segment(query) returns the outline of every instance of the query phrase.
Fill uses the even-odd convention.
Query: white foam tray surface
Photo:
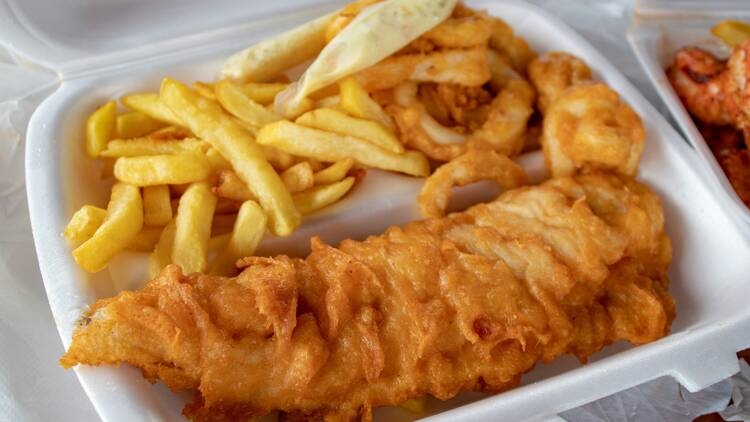
[[[469,2],[507,20],[537,51],[562,50],[581,56],[594,70],[596,77],[610,85],[643,117],[648,136],[639,176],[662,197],[667,225],[674,247],[670,290],[677,302],[677,316],[670,336],[639,348],[618,343],[595,355],[584,367],[568,356],[538,367],[525,376],[522,387],[494,396],[467,392],[448,402],[429,401],[427,417],[436,420],[539,420],[660,376],[671,375],[693,392],[739,371],[734,351],[750,345],[750,311],[746,305],[750,292],[750,241],[698,171],[699,157],[615,68],[570,28],[541,9],[517,0]],[[84,203],[106,205],[109,187],[99,182],[99,166],[85,157],[82,146],[85,119],[99,104],[132,91],[157,90],[161,79],[168,75],[185,81],[212,80],[223,59],[237,49],[315,15],[295,13],[292,17],[276,16],[275,25],[259,25],[240,39],[215,40],[183,51],[137,59],[124,55],[122,62],[109,61],[106,67],[64,75],[60,88],[39,107],[28,124],[26,173],[31,222],[40,265],[51,308],[64,345],[68,347],[76,321],[91,302],[125,288],[137,288],[145,279],[144,263],[145,256],[119,256],[106,271],[90,276],[76,266],[62,232],[72,213]],[[260,252],[305,254],[312,234],[334,244],[344,238],[360,238],[417,218],[415,199],[422,180],[372,170],[347,200],[308,219],[291,238],[265,240]],[[149,385],[134,368],[76,367],[76,371],[86,392],[104,421],[178,420],[187,395],[172,394],[162,384]],[[496,193],[488,184],[478,184],[462,190],[457,201],[465,204],[487,199]],[[518,159],[536,181],[546,174],[539,151]],[[415,417],[396,408],[377,409],[376,420],[405,420]]]

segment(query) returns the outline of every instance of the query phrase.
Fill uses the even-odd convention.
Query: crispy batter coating
[[[582,358],[621,338],[639,344],[657,339],[666,334],[674,314],[674,305],[667,291],[667,269],[671,256],[659,200],[648,188],[626,177],[593,173],[508,191],[494,201],[443,218],[420,221],[361,241],[345,240],[336,249],[314,238],[308,258],[249,258],[242,261],[246,268],[235,279],[182,273],[172,265],[139,292],[125,292],[92,305],[61,362],[63,366],[129,363],[141,368],[148,380],[162,379],[172,390],[195,390],[194,400],[183,409],[186,416],[195,421],[224,421],[254,418],[276,409],[300,416],[369,420],[372,406],[392,405],[427,394],[445,400],[466,389],[495,392],[510,388],[540,359],[548,361],[566,352]]]
[[[420,89],[421,98],[417,98],[417,86],[413,83],[402,83],[394,89],[394,98],[397,105],[386,106],[386,111],[392,116],[398,127],[403,142],[421,151],[434,160],[448,161],[463,153],[469,148],[489,150],[510,156],[516,156],[523,150],[526,139],[527,124],[533,112],[535,93],[531,85],[516,72],[504,61],[500,59],[491,64],[492,83],[498,85],[499,92],[489,104],[485,104],[489,93],[482,88],[466,89],[443,84]],[[456,126],[444,127],[439,120]]]
[[[467,49],[446,49],[425,54],[406,54],[391,56],[357,74],[357,79],[368,92],[393,88],[399,84],[408,80],[421,82],[452,83],[468,86],[481,86],[490,79],[490,72],[487,60],[487,46],[478,46]]]
[[[426,181],[418,197],[421,215],[424,218],[438,218],[444,216],[453,186],[462,186],[483,180],[494,180],[501,189],[507,190],[519,187],[526,183],[526,175],[523,169],[506,156],[497,154],[493,151],[470,150],[438,168]]]
[[[555,99],[559,98],[565,90],[572,86],[592,79],[592,71],[580,58],[564,52],[549,52],[539,56],[530,62],[528,66],[528,73],[529,79],[538,93],[537,105],[541,113],[545,113]]]
[[[589,167],[611,170],[627,175],[635,175],[645,139],[645,130],[640,118],[629,105],[621,101],[617,93],[602,83],[581,83],[568,89],[552,103],[545,116],[543,124],[542,144],[546,163],[553,176],[573,175],[577,169]]]

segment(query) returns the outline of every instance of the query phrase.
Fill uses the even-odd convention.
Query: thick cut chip
[[[245,122],[256,127],[261,127],[267,124],[277,121],[281,119],[277,114],[250,98],[244,91],[241,86],[229,80],[222,80],[215,84],[215,92],[217,99],[226,110]]]
[[[328,184],[340,181],[345,177],[354,164],[354,160],[350,158],[339,161],[324,169],[319,171],[314,174],[314,183],[317,185]]]
[[[110,201],[107,208],[107,216],[91,238],[86,241],[73,251],[73,256],[77,263],[86,271],[92,273],[100,271],[105,268],[112,257],[127,246],[143,227],[143,208],[140,190],[136,186],[125,183],[116,183],[112,189]]]
[[[309,162],[303,161],[292,166],[285,170],[281,175],[282,178],[288,190],[293,193],[300,192],[311,188],[314,184],[314,176],[312,168]]]
[[[243,202],[254,198],[247,186],[237,175],[237,174],[230,170],[222,170],[217,173],[216,183],[213,189],[214,194],[221,198],[224,198]]]
[[[107,211],[101,208],[91,205],[84,205],[74,214],[67,226],[64,233],[66,238],[74,242],[82,242],[88,240],[95,233],[106,217]]]
[[[306,113],[297,119],[296,123],[315,128],[345,135],[354,136],[364,139],[389,151],[396,153],[400,153],[404,152],[404,147],[392,131],[389,130],[378,122],[349,116],[337,110],[329,108],[320,108]]]
[[[385,126],[390,130],[394,130],[395,126],[393,122],[386,112],[381,108],[379,104],[372,99],[369,94],[354,77],[350,77],[343,80],[339,83],[340,92],[339,97],[339,106],[345,111],[353,116],[378,122]]]
[[[192,184],[180,199],[175,224],[176,228],[171,261],[181,267],[184,273],[203,272],[207,269],[208,255],[208,243],[211,233],[212,220],[217,200],[207,183],[202,182]]]
[[[242,86],[242,89],[246,96],[256,102],[265,106],[272,105],[277,94],[287,88],[289,84],[285,83],[259,83],[251,82]]]
[[[164,122],[172,125],[181,126],[185,126],[181,119],[174,114],[160,99],[158,94],[154,93],[136,93],[122,97],[120,101],[129,108],[135,111],[138,111],[156,120]]]
[[[733,20],[725,20],[720,22],[711,29],[712,33],[730,46],[733,47],[737,46],[743,43],[746,39],[750,38],[750,24],[741,21]]]
[[[102,151],[106,149],[108,142],[113,138],[116,128],[116,103],[111,101],[98,109],[87,119],[86,126],[86,152],[90,158],[95,158],[99,156]]]
[[[344,196],[351,188],[355,181],[355,177],[348,177],[338,182],[315,187],[307,191],[294,195],[295,204],[300,212],[304,215],[312,213],[336,202]]]
[[[164,228],[153,251],[149,256],[148,261],[148,267],[149,277],[153,279],[160,273],[162,269],[171,263],[171,259],[174,243],[176,227],[175,224],[175,220],[171,220]]]
[[[131,241],[128,245],[126,249],[137,252],[152,252],[158,242],[164,227],[154,227],[144,226],[141,230]]]
[[[198,152],[202,150],[204,143],[198,139],[191,138],[180,140],[160,140],[147,137],[142,138],[126,139],[114,139],[109,142],[106,149],[101,152],[100,156],[105,157],[131,157],[148,155],[175,154],[189,152]]]
[[[288,121],[280,121],[264,127],[259,133],[257,140],[260,144],[273,146],[294,155],[313,158],[328,162],[333,162],[351,158],[366,166],[404,173],[416,176],[425,176],[429,174],[429,164],[424,154],[416,151],[407,151],[403,154],[395,154],[359,138],[347,136],[305,127]]]
[[[146,135],[164,127],[165,123],[156,120],[145,114],[136,111],[117,116],[116,124],[117,134],[118,138],[134,138]]]
[[[162,100],[185,121],[191,130],[218,150],[223,157],[229,160],[238,176],[245,182],[267,212],[269,217],[271,230],[275,235],[284,236],[291,234],[301,222],[301,217],[295,207],[291,196],[280,177],[266,159],[263,151],[249,133],[224,113],[219,105],[196,94],[183,84],[170,79],[164,79],[161,90]]]
[[[185,154],[144,156],[134,157],[121,157],[115,162],[114,175],[118,180],[138,186],[147,186],[190,183],[206,179],[210,174],[210,166],[204,154],[185,153]]]
[[[147,186],[143,188],[144,216],[144,224],[151,226],[165,226],[172,218],[172,210],[170,202],[170,190],[168,185],[158,185],[156,186]]]
[[[235,264],[237,260],[252,255],[265,234],[267,223],[267,218],[265,213],[259,205],[254,201],[250,200],[243,203],[237,216],[232,233],[226,246],[211,265],[210,274],[214,275],[229,276],[233,276],[238,272]]]
[[[201,95],[207,98],[212,100],[216,100],[215,89],[214,84],[206,83],[197,81],[193,83],[193,88]]]

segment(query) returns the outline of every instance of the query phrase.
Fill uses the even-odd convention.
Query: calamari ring
[[[571,87],[559,98],[554,101],[548,110],[543,122],[542,146],[546,163],[553,177],[573,175],[578,169],[589,168],[608,170],[631,176],[635,175],[645,140],[645,130],[641,119],[628,104],[622,101],[617,93],[602,83],[586,83]]]
[[[499,84],[500,92],[491,103],[488,119],[480,128],[467,136],[441,124],[431,117],[417,98],[417,84],[413,82],[405,82],[394,88],[394,96],[397,106],[390,106],[386,109],[395,120],[404,143],[422,151],[430,158],[440,161],[449,161],[471,148],[492,150],[510,156],[514,156],[520,154],[524,146],[527,123],[533,113],[534,89],[506,62],[496,57],[492,60],[493,83]]]
[[[425,218],[438,218],[443,216],[447,207],[451,194],[451,187],[456,186],[462,186],[483,180],[491,180],[496,182],[501,189],[508,190],[524,185],[527,181],[526,174],[520,166],[507,157],[492,151],[469,150],[464,154],[439,167],[426,181],[418,197],[421,216]]]
[[[581,60],[575,56],[562,52],[548,52],[532,60],[528,66],[528,76],[538,93],[538,108],[543,115],[553,102],[568,88],[578,83],[591,80],[592,76],[591,69]]]

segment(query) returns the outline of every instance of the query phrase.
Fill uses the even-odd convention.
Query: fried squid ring
[[[636,172],[645,139],[645,129],[640,118],[629,105],[622,101],[617,93],[602,83],[587,83],[573,86],[552,103],[548,110],[543,123],[542,146],[546,163],[553,177],[573,175],[578,169],[591,168],[615,171],[632,177]]]
[[[425,218],[438,218],[443,216],[447,207],[451,194],[451,187],[456,186],[462,186],[484,180],[491,180],[496,182],[501,189],[508,190],[524,185],[527,179],[524,170],[517,164],[507,157],[491,151],[471,150],[438,168],[426,181],[418,197],[421,216]]]
[[[417,84],[413,82],[402,83],[394,89],[394,96],[397,106],[389,106],[387,110],[395,120],[404,143],[422,151],[430,158],[440,161],[448,161],[463,153],[470,147],[478,149],[488,149],[510,156],[518,155],[523,149],[528,121],[533,112],[534,90],[510,65],[495,53],[489,53],[492,73],[492,83],[499,85],[500,91],[490,105],[488,117],[481,127],[468,136],[442,125],[431,116],[417,98]]]
[[[568,88],[578,83],[591,80],[592,76],[591,69],[580,59],[570,54],[562,52],[548,52],[532,60],[528,66],[528,75],[531,82],[538,93],[538,108],[543,115],[551,104]]]

